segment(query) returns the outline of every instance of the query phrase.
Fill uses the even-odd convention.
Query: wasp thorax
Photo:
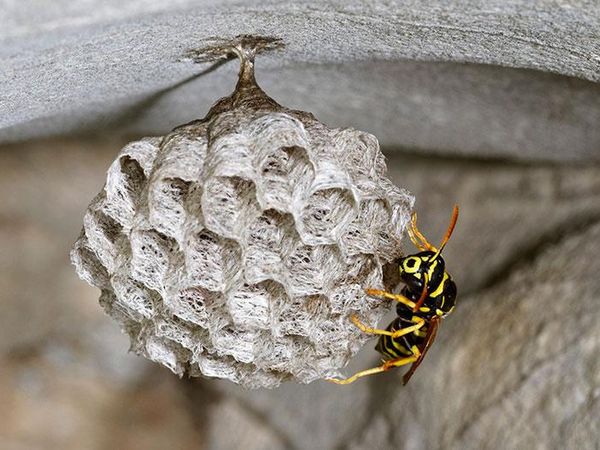
[[[423,292],[425,280],[427,281],[427,296],[423,304],[425,311],[422,311],[427,315],[433,315],[444,316],[450,312],[455,304],[456,292],[456,286],[451,277],[445,270],[445,262],[440,254],[430,251],[425,251],[414,255],[410,255],[399,260],[399,267],[400,277],[405,286],[402,291],[402,295],[416,303],[420,298]]]

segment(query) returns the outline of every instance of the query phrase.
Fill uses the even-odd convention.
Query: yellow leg
[[[377,367],[361,371],[348,378],[344,379],[338,379],[330,378],[325,380],[331,382],[341,385],[344,385],[352,383],[358,379],[362,377],[384,372],[389,370],[395,367],[397,367],[415,362],[418,358],[418,354],[413,356],[396,359],[385,362],[382,366]]]
[[[329,378],[324,380],[327,381],[342,385],[349,384],[355,381],[359,378],[370,375],[386,371],[383,366],[374,368],[368,369],[357,373],[350,377],[346,379],[341,379]]]
[[[382,365],[382,368],[387,371],[393,368],[398,367],[415,362],[420,357],[420,352],[416,346],[413,346],[412,351],[413,351],[413,355],[409,357],[400,358],[387,361]]]
[[[406,335],[415,331],[421,328],[425,324],[425,320],[419,317],[415,317],[418,321],[416,324],[393,332],[387,330],[379,329],[368,327],[362,323],[360,321],[356,315],[352,315],[351,320],[360,330],[366,333],[372,334],[383,335],[391,336],[393,338],[397,338]]]
[[[403,304],[407,306],[412,309],[414,308],[416,304],[404,296],[399,294],[394,294],[381,290],[373,289],[368,287],[365,291],[367,295],[371,296],[382,297],[394,300]]]
[[[407,231],[410,239],[415,246],[416,247],[421,251],[427,250],[427,246],[426,248],[416,237],[412,229],[408,227]]]
[[[424,319],[417,317],[418,322],[414,325],[404,328],[403,328],[392,333],[392,338],[397,338],[408,334],[418,330],[423,327],[426,323]],[[414,322],[415,318],[413,318]]]
[[[417,216],[416,212],[413,212],[411,218],[411,225],[408,231],[411,240],[415,246],[421,250],[427,250],[437,252],[437,248],[428,242],[422,233],[418,230],[417,223]]]
[[[366,288],[365,291],[367,295],[372,296],[378,297],[382,297],[394,300],[407,306],[412,310],[416,311],[416,304],[404,296],[399,294],[394,294],[381,290]],[[430,312],[430,308],[422,306],[419,309],[420,312]],[[427,274],[426,276],[426,282],[427,280]]]
[[[366,333],[371,334],[383,335],[392,336],[394,333],[387,330],[372,328],[365,325],[361,322],[360,321],[357,316],[353,314],[350,319],[354,324],[356,326],[362,331]]]

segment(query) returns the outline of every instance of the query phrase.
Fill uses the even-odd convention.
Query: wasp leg
[[[353,314],[350,319],[354,324],[357,327],[362,331],[369,334],[385,335],[389,336],[393,336],[394,333],[390,331],[381,329],[372,328],[365,325],[361,322],[360,321],[357,316]]]
[[[345,379],[338,379],[330,378],[324,380],[341,385],[344,385],[352,383],[358,379],[367,376],[379,373],[385,372],[393,368],[413,363],[418,359],[418,355],[408,357],[400,358],[388,361],[387,361],[381,366],[365,370],[358,372],[350,377]]]
[[[362,377],[379,373],[386,371],[387,370],[382,366],[361,371],[348,378],[344,379],[328,378],[324,380],[326,381],[334,383],[341,385],[349,384],[353,382]]]
[[[414,325],[404,328],[403,328],[392,333],[392,338],[397,338],[411,333],[418,330],[424,326],[426,322],[425,320],[419,317],[414,317],[413,320],[417,319],[417,323]]]
[[[419,350],[415,345],[412,349],[413,354],[412,356],[395,359],[390,360],[385,362],[382,366],[385,371],[408,364],[413,363],[418,360],[421,354]]]
[[[435,252],[438,251],[436,247],[429,243],[422,233],[419,230],[417,226],[417,216],[416,212],[413,212],[411,218],[411,225],[408,229],[408,233],[411,240],[415,246],[421,250],[427,250]]]
[[[356,315],[351,315],[351,321],[362,331],[369,334],[385,335],[390,336],[393,338],[397,338],[402,336],[413,332],[421,328],[425,324],[425,320],[419,317],[415,318],[419,321],[414,325],[398,330],[392,332],[387,330],[379,329],[368,327],[362,323],[360,321]]]
[[[404,296],[399,294],[394,294],[381,290],[369,288],[365,289],[365,291],[368,296],[382,297],[392,299],[405,305],[413,309],[416,305],[416,304]]]

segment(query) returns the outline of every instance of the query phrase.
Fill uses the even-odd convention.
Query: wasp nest
[[[165,137],[147,138],[127,145],[110,167],[104,188],[92,202],[85,215],[83,231],[71,254],[80,277],[101,289],[100,304],[130,336],[133,351],[170,368],[176,374],[225,378],[248,387],[272,387],[289,378],[305,383],[336,374],[363,345],[367,337],[347,320],[356,311],[366,323],[376,324],[390,305],[364,296],[364,287],[391,287],[393,281],[384,275],[384,267],[400,255],[397,243],[408,220],[413,198],[385,178],[386,165],[375,136],[353,129],[330,129],[308,113],[290,110],[275,103],[254,83],[253,55],[270,41],[243,38],[228,48],[242,59],[239,83],[234,93],[213,106],[206,118],[179,127]]]

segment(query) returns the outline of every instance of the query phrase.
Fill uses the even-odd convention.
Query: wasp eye
[[[402,265],[404,270],[409,273],[413,273],[418,271],[421,264],[421,259],[417,257],[409,256],[404,260]]]

